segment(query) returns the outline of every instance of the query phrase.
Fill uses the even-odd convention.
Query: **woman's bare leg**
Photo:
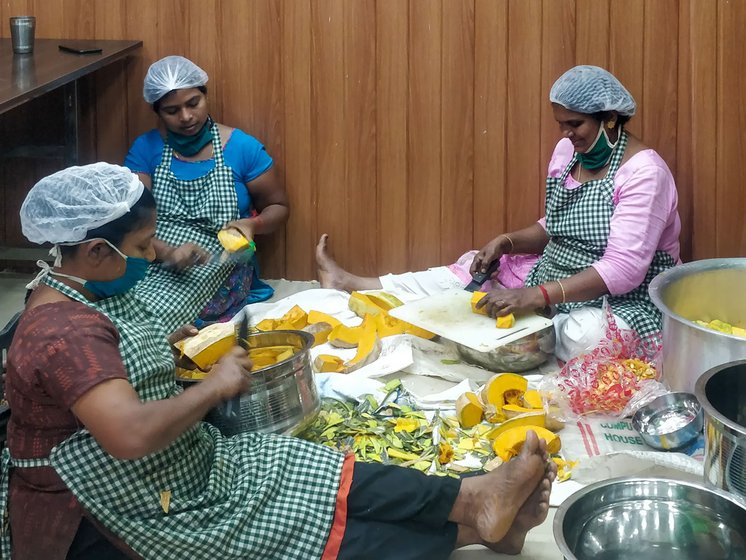
[[[546,475],[548,467],[545,443],[541,445],[535,432],[529,431],[520,453],[517,457],[487,474],[463,479],[460,490],[449,516],[449,521],[474,529],[481,542],[496,543],[504,538],[513,524],[519,511]]]
[[[333,288],[350,292],[356,290],[368,290],[381,289],[382,287],[379,277],[364,277],[353,275],[339,266],[329,254],[327,245],[328,241],[328,234],[323,234],[318,243],[316,249],[316,257],[318,277],[322,288]]]

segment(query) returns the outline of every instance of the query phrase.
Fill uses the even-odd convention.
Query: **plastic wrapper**
[[[552,403],[553,415],[563,422],[572,421],[584,415],[595,414],[617,417],[627,417],[653,398],[668,391],[660,381],[659,367],[661,350],[661,337],[659,333],[646,337],[640,337],[635,331],[618,329],[610,306],[605,299],[603,307],[605,323],[605,335],[593,349],[568,361],[558,373],[546,376],[542,381],[540,389]]]

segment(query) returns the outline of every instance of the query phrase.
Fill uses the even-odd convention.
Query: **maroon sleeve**
[[[38,357],[38,371],[40,387],[60,406],[68,410],[85,393],[101,382],[112,379],[128,379],[119,350],[119,335],[113,323],[104,315],[89,307],[79,303],[71,304],[40,306],[34,317],[33,333],[45,342],[41,346],[43,354]]]

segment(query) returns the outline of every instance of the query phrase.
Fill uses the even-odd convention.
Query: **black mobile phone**
[[[75,54],[97,54],[102,52],[102,48],[88,43],[79,43],[71,42],[69,43],[59,44],[58,48],[63,51],[68,52]]]

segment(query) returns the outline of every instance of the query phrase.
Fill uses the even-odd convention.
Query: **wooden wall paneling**
[[[208,95],[211,114],[218,122],[223,122],[223,113],[222,109],[223,99],[220,83],[225,75],[229,75],[222,66],[222,51],[221,45],[222,29],[222,20],[221,16],[223,8],[222,0],[213,0],[209,2],[202,0],[188,0],[186,6],[187,12],[191,14],[186,23],[188,29],[187,33],[188,41],[180,47],[180,54],[188,58],[205,70],[210,78],[208,82]],[[234,46],[237,41],[234,36]]]
[[[331,252],[342,266],[348,268],[354,272],[358,271],[355,250],[348,242],[347,235],[348,206],[355,203],[348,198],[345,173],[345,134],[344,71],[344,0],[319,0],[311,3],[312,40],[312,146],[315,151],[312,178],[317,195],[315,221],[317,225],[317,234],[329,233]]]
[[[700,259],[717,255],[717,238],[718,144],[718,114],[721,109],[718,105],[718,3],[689,0],[681,3],[681,11],[679,71],[679,96],[677,172],[676,176],[680,199],[680,211],[683,222],[690,225],[681,234],[682,252],[685,258]]]
[[[378,212],[376,191],[376,52],[376,41],[375,2],[371,0],[359,0],[355,2],[346,2],[344,12],[344,93],[345,177],[346,196],[350,202],[347,207],[347,238],[355,269],[360,274],[367,276],[378,275],[377,257],[379,250],[377,240]]]
[[[184,55],[186,46],[192,41],[202,43],[201,37],[191,37],[189,33],[190,29],[189,22],[192,17],[189,0],[170,0],[166,2],[155,2],[156,6],[157,41],[156,46],[158,58],[170,55]],[[200,18],[199,10],[194,16]],[[211,47],[205,45],[207,49]]]
[[[251,9],[249,31],[250,38],[245,61],[249,78],[243,85],[244,91],[233,97],[233,103],[244,105],[247,110],[238,123],[232,126],[240,126],[259,139],[265,146],[267,151],[274,159],[280,183],[284,183],[283,148],[284,127],[282,89],[282,53],[281,0],[260,0],[250,4]],[[258,255],[260,260],[262,275],[268,278],[279,278],[285,276],[285,232],[283,227],[272,234],[258,238]],[[247,105],[242,102],[243,97],[252,100]],[[234,38],[241,35],[240,29],[236,29]]]
[[[408,149],[409,156],[408,213],[410,217],[408,235],[408,249],[411,269],[417,270],[441,264],[440,238],[441,196],[441,95],[442,5],[438,2],[420,2],[414,1],[409,3],[409,62],[410,74],[408,108],[409,124]]]
[[[541,91],[541,26],[535,23],[541,21],[541,0],[528,0],[518,3],[510,3],[508,10],[509,30],[522,30],[510,33],[508,57],[508,86],[507,145],[508,163],[507,174],[508,194],[506,202],[508,212],[507,219],[507,230],[512,231],[528,226],[542,214],[541,202],[544,190],[545,173],[539,171],[541,143],[541,105],[543,98]]]
[[[642,137],[645,143],[655,149],[663,158],[671,169],[676,169],[677,89],[678,85],[677,70],[678,48],[678,15],[677,0],[660,0],[646,3],[644,28],[645,32],[643,60],[643,67],[646,78],[643,87],[643,98],[638,103],[645,107],[643,118],[643,130]]]
[[[475,72],[474,145],[473,228],[474,248],[479,249],[492,239],[506,230],[507,218],[507,166],[506,140],[508,65],[508,2],[504,0],[475,0]]]
[[[746,108],[743,101],[743,93],[746,89],[743,67],[746,56],[746,47],[742,32],[746,24],[746,4],[739,2],[719,2],[718,42],[720,49],[718,55],[718,87],[717,104],[718,112],[717,167],[718,171],[716,196],[717,206],[715,221],[717,240],[716,250],[719,256],[726,257],[744,256],[746,245],[746,220],[744,214],[746,207],[746,191],[743,178],[744,155],[746,151]]]
[[[408,3],[397,0],[379,0],[376,4],[376,171],[377,216],[376,241],[378,248],[378,273],[400,273],[408,269],[409,256],[407,239],[410,220],[407,203],[408,177],[407,169],[408,145],[407,95],[409,78],[408,57],[408,44],[409,12]]]
[[[28,15],[36,15],[36,28],[35,33],[37,37],[44,38],[56,38],[65,37],[65,9],[64,2],[69,0],[59,0],[52,2],[41,0],[33,0],[29,3],[33,13]]]
[[[575,29],[576,51],[576,65],[594,65],[608,69],[609,57],[609,27],[610,5],[609,0],[576,0],[576,25]]]
[[[143,40],[143,46],[136,55],[128,59],[127,90],[128,124],[128,136],[131,143],[136,137],[154,127],[157,119],[150,105],[145,103],[143,96],[143,81],[148,68],[151,64],[159,58],[158,45],[158,27],[157,22],[158,8],[157,3],[150,0],[125,0],[126,27],[125,32],[126,38]]]
[[[474,0],[455,2],[444,0],[442,22],[443,27],[441,63],[442,71],[441,138],[441,214],[439,235],[441,250],[440,260],[444,263],[454,262],[459,256],[473,247],[473,228],[474,138]]]
[[[316,224],[316,198],[311,173],[312,166],[311,113],[311,0],[287,0],[282,4],[283,14],[283,58],[282,62],[285,127],[283,163],[285,175],[285,182],[291,206],[291,215],[286,227],[286,276],[291,279],[311,279],[315,277],[314,245],[317,237]]]
[[[609,40],[610,57],[607,69],[618,78],[636,100],[637,104],[636,114],[626,127],[634,135],[642,138],[642,126],[646,108],[643,103],[644,60],[643,55],[645,36],[644,16],[645,12],[645,0],[612,0],[610,7],[610,17]]]
[[[63,0],[61,5],[62,7],[62,16],[58,21],[59,26],[61,22],[61,27],[58,31],[57,37],[69,39],[95,39],[96,10],[107,10],[106,3],[95,0]],[[43,2],[45,7],[41,9],[40,13],[46,12],[46,6],[51,4],[48,0]]]
[[[6,38],[10,36],[9,17],[24,15],[28,15],[37,16],[34,1],[35,0],[6,0],[0,4],[0,16],[2,19],[2,25],[0,25],[0,37]]]
[[[137,39],[137,37],[127,37],[126,14],[126,6],[127,0],[107,0],[105,4],[96,3],[94,13],[95,18],[94,23],[94,38],[119,40],[132,39]]]
[[[575,4],[574,0],[542,0],[542,30],[541,77],[540,98],[539,102],[541,114],[541,144],[539,156],[539,177],[546,177],[548,164],[556,144],[562,136],[553,114],[552,106],[549,100],[549,93],[554,82],[565,72],[575,65],[575,27],[576,23]],[[544,214],[543,195],[542,197],[541,213]]]

